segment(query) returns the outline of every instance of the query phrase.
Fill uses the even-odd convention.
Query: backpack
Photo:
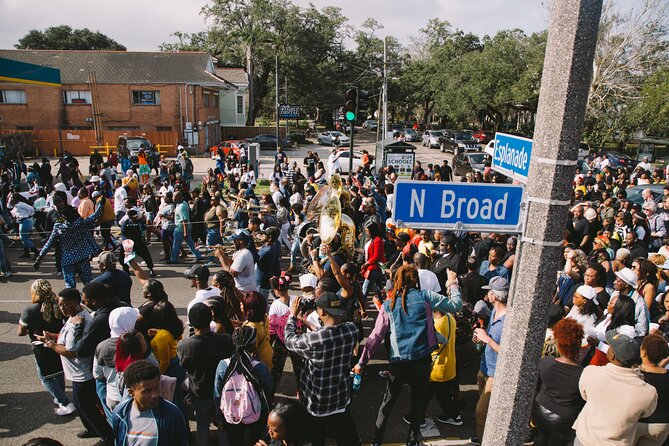
[[[245,375],[236,370],[234,370],[224,385],[222,391],[220,408],[226,421],[231,424],[251,424],[259,420],[262,408],[261,399],[253,384],[247,379]],[[254,367],[259,361],[252,361]]]

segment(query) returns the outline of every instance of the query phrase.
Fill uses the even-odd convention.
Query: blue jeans
[[[378,282],[381,277],[381,273],[380,269],[374,269],[369,272],[368,278],[364,280],[362,287],[362,293],[363,297],[366,297],[371,284],[373,286],[373,290],[375,293],[379,291]]]
[[[69,405],[71,401],[69,399],[66,394],[65,389],[65,382],[63,373],[53,376],[46,378],[41,374],[39,367],[37,367],[37,374],[42,384],[49,393],[60,405],[65,406]]]
[[[208,247],[211,247],[221,243],[221,234],[218,228],[209,228],[207,230],[206,243]],[[213,254],[209,256],[210,261],[215,262],[216,258]]]
[[[300,253],[300,250],[301,242],[299,237],[296,230],[295,233],[293,242],[290,253],[290,264],[294,266],[295,264],[296,266],[297,257]]]
[[[196,248],[190,232],[184,234],[183,230],[175,229],[173,233],[173,241],[171,257],[170,261],[174,263],[178,262],[180,252],[182,243],[185,239],[187,245],[192,253],[198,261],[202,259],[202,255],[198,249]]]
[[[34,249],[35,245],[30,238],[30,236],[34,223],[33,218],[25,218],[20,222],[19,231],[20,236],[25,249]]]
[[[100,401],[108,422],[112,425],[113,423],[113,417],[112,410],[107,406],[106,395],[107,395],[106,382],[102,381],[96,380],[96,392]]]

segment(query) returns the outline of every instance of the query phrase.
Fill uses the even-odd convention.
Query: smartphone
[[[31,341],[32,345],[37,346],[45,344],[41,341],[35,340],[37,341]]]

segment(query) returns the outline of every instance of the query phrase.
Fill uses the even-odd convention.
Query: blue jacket
[[[157,446],[180,446],[188,444],[188,431],[181,411],[172,403],[161,398],[160,403],[152,412],[158,427],[158,441]],[[119,404],[113,412],[112,421],[112,425],[115,441],[115,446],[126,446],[127,442],[128,419],[134,399],[129,399]]]
[[[456,286],[450,286],[450,298],[431,291],[424,290],[410,289],[406,297],[406,313],[403,308],[401,296],[396,297],[394,310],[390,306],[391,302],[388,298],[382,306],[376,321],[374,329],[368,338],[359,363],[364,364],[368,361],[376,347],[389,331],[390,343],[390,362],[410,361],[429,357],[437,345],[437,341],[433,321],[432,310],[436,309],[444,313],[453,313],[462,310],[462,302],[460,288]]]

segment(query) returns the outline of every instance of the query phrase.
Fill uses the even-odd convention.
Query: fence
[[[94,130],[0,130],[0,134],[25,133],[32,133],[34,148],[31,152],[36,156],[57,156],[63,149],[75,155],[85,156],[90,154],[93,146],[106,146],[115,147],[119,137],[123,135],[117,131],[102,131],[102,145],[97,144]],[[156,145],[165,146],[167,156],[175,156],[176,144],[179,139],[179,133],[172,131],[148,131],[134,133],[130,136],[143,136]],[[161,152],[165,151],[161,147]]]
[[[248,126],[221,126],[221,137],[223,140],[232,139],[240,139],[251,138],[261,134],[270,134],[274,135],[276,132],[276,127],[272,126],[256,126],[252,127]],[[286,138],[286,129],[284,125],[279,130],[280,136]]]

